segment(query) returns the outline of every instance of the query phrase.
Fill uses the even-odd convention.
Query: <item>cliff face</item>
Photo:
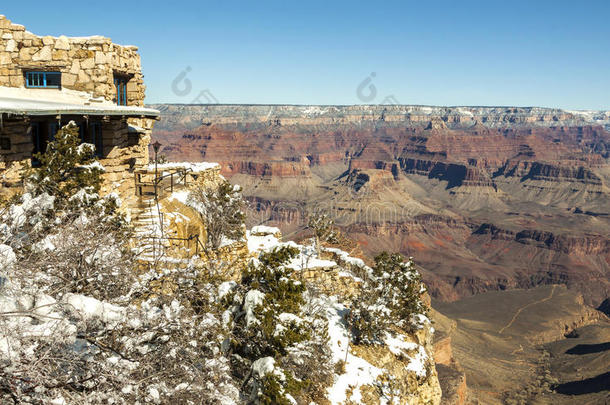
[[[161,152],[173,160],[216,161],[222,164],[224,174],[244,186],[245,194],[251,199],[255,221],[275,223],[288,232],[299,232],[305,224],[305,212],[317,207],[329,211],[352,237],[360,241],[369,254],[382,249],[398,250],[417,259],[434,296],[448,301],[483,291],[557,283],[582,291],[586,302],[597,305],[610,295],[610,209],[610,112],[572,112],[555,109],[499,107],[353,106],[288,106],[156,105],[163,113],[153,136],[164,145]]]

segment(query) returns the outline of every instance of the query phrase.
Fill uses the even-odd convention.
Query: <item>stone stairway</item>
[[[153,196],[142,196],[139,200],[137,206],[132,209],[132,225],[134,229],[136,245],[133,249],[140,261],[154,264],[165,261],[170,257],[170,244],[169,240],[164,238],[168,237],[169,224],[165,219],[163,215],[160,215],[157,203]]]

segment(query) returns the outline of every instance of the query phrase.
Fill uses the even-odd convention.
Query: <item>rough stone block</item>
[[[79,60],[74,60],[69,71],[72,74],[78,74],[81,68],[80,69],[80,64]]]
[[[19,56],[18,56],[21,61],[30,61],[31,59],[31,48],[25,47],[23,47],[19,52]]]
[[[23,76],[21,75],[12,75],[14,76],[10,76],[9,82],[11,87],[22,87],[24,84]]]
[[[75,74],[69,73],[66,73],[62,74],[62,86],[73,86],[76,82],[78,76]]]
[[[13,52],[17,49],[16,45],[18,45],[15,43],[17,42],[12,39],[9,39],[6,44],[5,52]]]
[[[80,70],[78,73],[78,81],[81,83],[86,83],[90,81],[90,79],[89,75],[84,72],[86,71]]]
[[[10,53],[6,52],[0,52],[0,66],[4,65],[8,65],[12,63],[12,59]]]
[[[55,43],[55,49],[58,50],[62,50],[67,51],[71,49],[70,43],[67,37],[63,35],[59,37]]]
[[[64,50],[54,50],[52,54],[53,61],[54,60],[66,60],[68,59],[68,55],[66,51]]]
[[[81,65],[81,69],[91,69],[95,67],[95,60],[92,58],[88,58],[83,60],[82,60],[80,64]]]
[[[51,36],[46,36],[42,37],[42,43],[45,45],[52,45],[55,43],[55,39]]]
[[[40,51],[36,52],[32,57],[33,62],[34,61],[50,61],[52,58],[52,54],[51,47],[49,46],[43,46]]]

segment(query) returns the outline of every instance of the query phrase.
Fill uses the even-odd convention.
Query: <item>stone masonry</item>
[[[110,38],[99,36],[69,38],[63,35],[59,37],[45,36],[41,37],[26,31],[24,25],[14,24],[4,16],[0,14],[0,86],[15,87],[25,87],[23,69],[55,71],[62,72],[62,87],[90,93],[95,97],[99,97],[115,102],[114,74],[120,74],[130,78],[127,87],[127,105],[144,106],[145,87],[141,70],[140,57],[136,46],[121,46],[112,43]]]
[[[130,112],[105,115],[101,113],[96,115],[87,113],[63,115],[50,112],[47,116],[29,114],[27,110],[22,113],[0,113],[0,148],[0,194],[11,194],[20,184],[20,175],[22,168],[29,165],[34,151],[32,124],[38,122],[50,123],[55,122],[61,127],[72,120],[88,128],[91,122],[98,122],[101,127],[102,146],[100,162],[105,168],[103,193],[115,192],[129,205],[135,201],[134,172],[147,166],[149,162],[148,148],[153,125],[159,114],[141,113],[134,111],[144,106],[145,90],[138,47],[114,45],[109,38],[98,36],[69,38],[65,36],[38,36],[27,31],[24,26],[13,23],[4,16],[0,14],[0,97],[12,97],[17,94],[24,99],[59,102],[87,106],[93,105],[117,109],[116,90],[114,82],[116,76],[126,79],[126,106],[133,107]],[[61,85],[59,89],[38,89],[26,88],[25,76],[27,71],[61,72]]]

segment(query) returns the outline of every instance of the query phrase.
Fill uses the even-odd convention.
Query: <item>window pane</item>
[[[49,124],[49,139],[50,141],[54,141],[55,140],[55,136],[58,130],[58,124],[55,122]]]
[[[127,105],[127,84],[130,78],[119,76],[115,76],[114,81],[116,89],[116,101],[118,105]]]
[[[61,84],[61,73],[57,72],[47,72],[46,75],[46,87],[60,88]]]

